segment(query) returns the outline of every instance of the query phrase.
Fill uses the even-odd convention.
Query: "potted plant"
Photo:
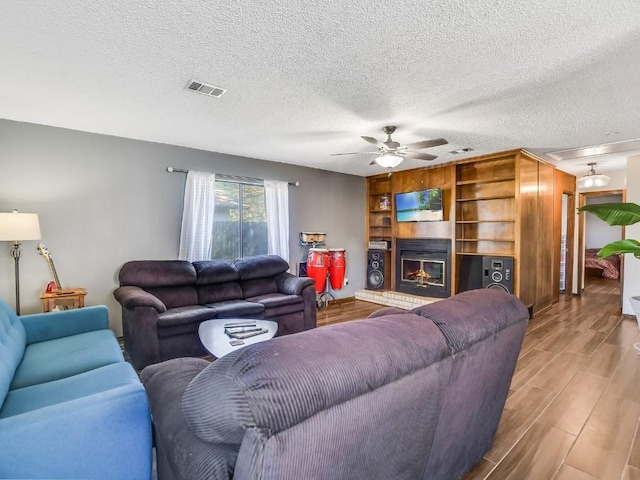
[[[609,203],[586,205],[577,209],[581,212],[584,211],[589,212],[613,226],[627,226],[640,222],[640,206],[634,203],[628,202],[622,203]],[[623,239],[608,244],[598,251],[598,257],[603,258],[610,256],[629,253],[633,254],[636,258],[640,259],[640,242],[634,239]],[[631,296],[629,300],[634,311],[640,328],[640,296]]]

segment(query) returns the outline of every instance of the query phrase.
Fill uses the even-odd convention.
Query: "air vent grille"
[[[186,89],[205,95],[217,98],[220,98],[227,90],[220,87],[207,84],[193,80],[190,80],[186,86]]]

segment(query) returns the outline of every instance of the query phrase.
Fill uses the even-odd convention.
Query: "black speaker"
[[[511,257],[502,257],[484,256],[482,262],[482,271],[483,269],[482,284],[482,288],[496,288],[501,289],[509,293],[513,293],[513,275],[514,259]]]
[[[366,288],[370,290],[382,290],[390,288],[390,274],[389,270],[390,266],[390,252],[382,250],[368,250],[368,256],[367,269]]]
[[[483,288],[483,257],[478,255],[462,255],[460,262],[459,273],[457,285],[457,293],[475,289],[479,289]]]

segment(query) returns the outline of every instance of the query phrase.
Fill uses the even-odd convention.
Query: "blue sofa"
[[[134,369],[124,359],[116,338],[108,326],[107,307],[99,306],[49,313],[18,316],[6,302],[0,300],[0,478],[59,478],[150,479],[152,462],[151,423],[146,394]]]

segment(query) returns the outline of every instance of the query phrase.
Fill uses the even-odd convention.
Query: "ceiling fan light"
[[[380,156],[375,159],[376,163],[385,168],[393,168],[399,165],[403,161],[402,157],[390,152],[387,152]]]
[[[594,167],[597,163],[589,163],[590,169],[586,175],[576,180],[576,187],[581,188],[605,187],[610,181],[610,177],[606,175],[602,174],[596,174]]]

